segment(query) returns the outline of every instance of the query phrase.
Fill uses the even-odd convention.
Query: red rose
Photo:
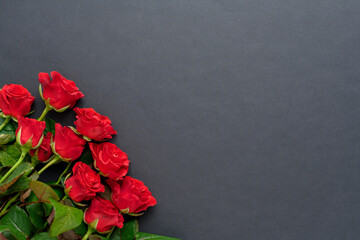
[[[73,161],[80,157],[85,145],[86,141],[73,132],[70,128],[65,126],[61,126],[61,124],[57,123],[55,125],[55,135],[52,140],[52,144],[51,142],[53,152],[59,156],[62,159],[66,161]]]
[[[71,108],[75,105],[76,101],[84,96],[79,90],[76,86],[74,82],[63,77],[59,72],[53,71],[51,73],[52,81],[50,81],[50,77],[48,73],[38,73],[39,81],[44,89],[42,91],[40,87],[40,93],[42,98],[46,101],[48,101],[48,104],[57,111],[61,112],[67,109],[67,108]]]
[[[114,144],[107,142],[102,143],[98,144],[93,143],[89,143],[90,148],[92,155],[94,159],[94,164],[95,168],[99,170],[103,176],[109,177],[114,180],[118,180],[123,178],[127,174],[129,167],[129,161],[126,154],[122,151]]]
[[[111,201],[97,197],[93,197],[90,206],[85,210],[84,217],[84,221],[91,227],[97,231],[101,233],[105,233],[110,231],[114,226],[121,228],[123,227],[123,222],[124,220],[122,215],[120,214],[118,209],[113,205]]]
[[[4,86],[0,91],[0,109],[2,110],[3,114],[17,118],[27,115],[31,109],[31,106],[35,98],[35,97],[31,96],[27,89],[20,85],[14,84],[10,84],[8,85],[4,85]]]
[[[98,113],[92,108],[75,108],[74,110],[77,114],[75,123],[77,131],[83,135],[87,137],[96,141],[102,141],[106,139],[112,139],[111,135],[117,134],[111,125],[111,122],[109,118]]]
[[[93,170],[86,164],[82,162],[78,162],[74,165],[73,170],[73,176],[66,180],[65,183],[66,191],[72,200],[76,202],[80,202],[84,200],[89,200],[96,195],[97,192],[104,192],[105,190],[104,186],[101,183],[100,175]]]
[[[19,145],[24,146],[27,148],[35,149],[39,147],[43,140],[43,132],[46,127],[46,125],[44,121],[38,121],[34,119],[29,118],[19,117],[18,120],[18,127],[16,131],[16,140]]]
[[[50,132],[48,132],[44,138],[39,148],[31,150],[30,151],[30,155],[34,157],[35,156],[39,161],[44,162],[45,162],[50,159],[50,158],[53,154],[52,152],[50,142],[51,144],[52,133]]]
[[[127,176],[118,183],[113,181],[109,179],[106,181],[112,189],[112,201],[121,212],[127,214],[138,213],[147,209],[148,207],[156,205],[157,201],[156,200],[148,189],[142,181],[135,179],[129,176]]]

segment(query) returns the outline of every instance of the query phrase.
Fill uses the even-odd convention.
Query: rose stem
[[[39,175],[43,172],[49,167],[54,164],[60,161],[60,160],[59,156],[55,156],[52,160],[45,165],[38,173]]]
[[[40,121],[42,121],[45,117],[47,113],[52,109],[46,104],[46,106],[41,115],[37,120]]]
[[[0,126],[0,131],[8,124],[11,118],[9,117],[7,117]]]
[[[0,183],[1,183],[16,169],[22,162],[26,155],[29,150],[30,149],[24,148],[22,146],[21,151],[21,155],[17,162],[13,165],[9,171],[0,179]]]
[[[62,201],[67,199],[68,197],[68,195],[66,195],[60,200]]]
[[[95,230],[89,226],[88,225],[88,229],[87,232],[82,239],[83,240],[87,240],[92,233],[96,231]]]
[[[7,209],[11,204],[12,203],[20,196],[20,192],[18,193],[14,196],[14,197],[9,200],[1,211],[0,213],[0,217],[2,217],[6,212],[7,214]],[[25,173],[24,176],[27,177],[31,172],[32,171]]]
[[[67,166],[60,176],[59,177],[56,183],[54,184],[56,185],[60,183],[61,179],[62,176],[67,172],[70,167],[72,163],[73,162],[68,162]]]
[[[7,212],[7,208],[15,201],[16,201],[16,199],[20,196],[20,192],[18,193],[14,196],[14,197],[9,200],[1,211],[0,213],[0,217],[1,217]]]

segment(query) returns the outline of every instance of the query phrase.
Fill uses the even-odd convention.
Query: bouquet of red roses
[[[47,239],[104,239],[112,240],[119,239],[123,240],[146,239],[176,239],[145,233],[139,232],[136,217],[142,215],[147,208],[156,204],[156,200],[143,182],[127,175],[130,162],[127,155],[114,144],[107,142],[116,132],[113,128],[109,118],[98,113],[93,108],[74,108],[76,115],[75,127],[64,126],[46,117],[47,113],[52,110],[60,112],[73,108],[77,100],[84,96],[79,90],[73,81],[67,79],[57,72],[51,72],[51,76],[46,73],[39,73],[40,84],[39,89],[41,97],[45,103],[45,109],[38,119],[28,118],[34,98],[23,86],[15,84],[4,85],[0,92],[0,239],[38,240]],[[38,180],[39,176],[49,167],[60,162],[66,162],[66,167],[59,176],[57,182],[45,183]]]

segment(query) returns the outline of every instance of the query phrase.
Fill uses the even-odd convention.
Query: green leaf
[[[51,225],[50,228],[50,236],[54,237],[57,236],[62,233],[75,228],[81,224],[83,218],[83,214],[82,210],[64,205],[52,199],[49,199],[55,210],[55,215],[54,220]]]
[[[45,216],[49,216],[51,213],[53,208],[51,204],[49,203],[43,203],[44,213],[45,211]]]
[[[15,140],[15,132],[17,127],[14,124],[12,120],[0,131],[0,145],[9,143],[10,142],[14,140]],[[5,118],[0,118],[0,125],[4,122]]]
[[[15,134],[0,133],[0,145],[6,144],[14,140]],[[1,133],[3,131],[2,129]]]
[[[9,211],[1,220],[1,224],[7,225],[9,228],[12,234],[19,240],[24,240],[28,239],[32,229],[32,225],[28,217],[28,216],[24,210],[17,206],[12,206]]]
[[[35,234],[37,235],[33,236],[33,238],[30,239],[32,240],[57,240],[57,238],[55,237],[50,237],[50,236],[48,232],[44,232],[43,233]]]
[[[54,136],[55,134],[55,121],[49,118],[47,118],[45,119],[46,127],[44,131],[45,136],[48,132],[51,132]]]
[[[109,240],[109,239],[103,236],[97,235],[90,235],[89,238],[89,240]]]
[[[82,154],[80,158],[80,161],[83,162],[88,165],[92,165],[94,161],[93,160],[90,149],[87,147],[88,148],[84,149]]]
[[[65,195],[64,190],[65,189],[57,187],[53,187],[53,189],[56,193],[61,200]]]
[[[121,240],[132,240],[134,239],[136,234],[139,230],[139,225],[137,220],[135,219],[132,220],[127,222],[126,222],[121,230]]]
[[[4,237],[8,237],[5,239],[12,240],[16,240],[14,236],[12,235],[8,226],[6,225],[0,225],[0,233],[2,233]],[[1,236],[0,239],[2,239]]]
[[[46,222],[44,210],[42,204],[43,203],[35,203],[26,206],[27,212],[28,210],[30,220],[35,227],[39,230],[43,230],[45,227]]]
[[[0,161],[3,166],[6,166],[11,167],[16,163],[19,158],[21,154],[21,151],[19,146],[15,143],[16,144],[10,145],[2,146],[0,152]]]
[[[44,183],[39,181],[31,181],[30,184],[30,188],[39,199],[39,200],[48,201],[49,201],[50,198],[55,200],[58,201],[60,200],[57,194],[51,187]]]
[[[109,238],[109,240],[117,240],[121,239],[121,232],[120,228],[116,227],[115,227]],[[135,238],[133,236],[132,240]]]
[[[39,175],[37,171],[36,171],[32,174],[31,174],[29,178],[32,180],[30,181],[36,181],[39,177]]]
[[[10,231],[9,227],[6,225],[0,225],[0,233],[2,233],[6,231]]]
[[[25,203],[31,203],[39,200],[34,193],[34,192],[31,191],[30,195],[25,199]]]
[[[80,225],[77,227],[73,229],[74,233],[80,236],[84,236],[86,234],[87,230],[87,226],[84,222],[83,220]]]
[[[33,168],[30,163],[26,163],[28,162],[20,164],[7,178],[6,178],[4,182],[0,184],[0,193],[4,193],[11,185],[15,183],[18,178],[23,174],[32,170]]]
[[[13,234],[9,231],[6,231],[2,233],[5,238],[5,239],[10,240],[17,240],[17,238],[15,238]]]
[[[136,235],[136,240],[149,240],[147,239],[152,240],[179,240],[181,239],[175,238],[174,238],[163,236],[153,234],[138,232]]]
[[[18,180],[7,189],[4,193],[0,194],[0,198],[1,197],[17,192],[23,191],[29,188],[29,184],[31,180],[29,177],[25,177],[23,174]]]
[[[52,206],[50,203],[46,203],[44,202],[42,203],[41,204],[43,208],[44,212],[44,213],[46,217],[50,215],[53,207]],[[26,203],[33,203],[40,200],[39,199],[39,198],[35,195],[33,191],[31,191],[30,195],[25,200]]]

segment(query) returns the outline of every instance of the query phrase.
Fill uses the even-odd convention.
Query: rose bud
[[[74,82],[63,77],[59,72],[53,71],[51,73],[52,81],[50,81],[50,77],[48,73],[42,73],[44,72],[38,74],[39,80],[42,86],[43,90],[42,90],[40,85],[40,94],[43,100],[45,100],[49,106],[59,112],[65,111],[67,108],[71,108],[75,105],[76,101],[84,96],[79,90],[76,86]]]
[[[71,199],[76,202],[80,202],[84,200],[89,200],[96,195],[97,192],[104,192],[105,190],[104,186],[101,183],[100,175],[93,170],[86,164],[82,162],[78,162],[74,165],[73,170],[73,176],[69,178],[65,181],[65,190]]]
[[[4,86],[0,91],[0,108],[5,116],[11,116],[15,118],[18,118],[27,115],[31,109],[31,106],[35,98],[35,97],[31,96],[31,95],[27,89],[20,85],[14,84],[10,84],[8,85],[4,85]]]
[[[111,201],[97,197],[93,197],[90,206],[85,211],[84,216],[84,220],[87,224],[98,232],[103,233],[110,232],[114,226],[121,228],[123,227],[123,221],[124,221],[123,217],[119,212],[119,210],[115,207]]]
[[[112,135],[116,134],[116,132],[111,125],[111,121],[109,118],[98,113],[92,108],[74,108],[74,110],[77,114],[75,123],[77,131],[81,134],[90,139],[97,141],[101,141],[112,138],[111,134]]]
[[[45,162],[50,159],[50,158],[53,154],[50,143],[51,143],[52,133],[50,132],[48,132],[43,139],[43,140],[39,148],[31,150],[30,150],[29,154],[33,157],[35,157],[41,162]]]
[[[148,189],[142,181],[135,179],[129,176],[127,176],[118,183],[109,179],[106,180],[112,191],[112,200],[115,205],[122,213],[126,214],[135,215],[140,212],[146,210],[148,207],[156,205],[157,201],[156,200]]]
[[[126,154],[122,151],[114,144],[107,142],[102,143],[98,144],[93,143],[89,143],[90,149],[94,160],[94,164],[95,168],[99,170],[103,176],[109,177],[114,180],[118,180],[123,178],[127,174],[129,167],[129,161]]]
[[[38,121],[34,119],[29,118],[19,117],[18,120],[18,127],[16,131],[16,142],[20,145],[25,147],[26,148],[30,149],[34,149],[38,148],[41,144],[43,140],[43,132],[46,127],[46,125],[44,121]]]
[[[65,126],[61,126],[61,124],[57,123],[55,125],[55,134],[52,139],[51,145],[52,149],[52,151],[62,159],[66,161],[73,161],[80,157],[83,150],[86,142],[83,138],[80,137],[71,130],[71,128]]]

